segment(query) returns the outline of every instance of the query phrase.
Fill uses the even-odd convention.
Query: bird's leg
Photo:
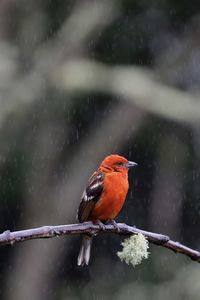
[[[98,219],[96,222],[99,226],[102,231],[105,231],[106,228],[104,224]]]
[[[120,232],[120,228],[114,219],[110,219],[109,222],[112,226],[113,225],[114,228],[117,229],[118,232]]]

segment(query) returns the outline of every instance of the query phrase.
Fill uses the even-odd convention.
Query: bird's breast
[[[117,173],[119,172],[115,172],[110,174],[106,174],[104,181],[104,189],[101,197],[97,203],[96,204],[93,210],[91,215],[91,219],[94,221],[98,219],[104,221],[110,219],[114,219],[119,213],[125,201],[129,185],[128,184],[128,178],[126,172],[125,174]]]

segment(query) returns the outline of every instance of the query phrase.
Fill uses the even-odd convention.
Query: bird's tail
[[[77,261],[77,265],[80,266],[88,265],[89,264],[90,256],[91,249],[92,239],[91,237],[85,235],[82,240],[81,246],[79,254]]]

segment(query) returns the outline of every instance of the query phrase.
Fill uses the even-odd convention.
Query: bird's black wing
[[[103,187],[104,175],[101,171],[97,171],[93,173],[93,174],[90,178],[87,186],[83,192],[77,214],[77,219],[78,217],[79,222],[83,222],[87,221],[96,203],[100,198],[103,191]]]

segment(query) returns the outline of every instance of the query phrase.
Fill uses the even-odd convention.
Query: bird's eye
[[[118,162],[115,164],[120,166],[124,164],[121,162]]]

